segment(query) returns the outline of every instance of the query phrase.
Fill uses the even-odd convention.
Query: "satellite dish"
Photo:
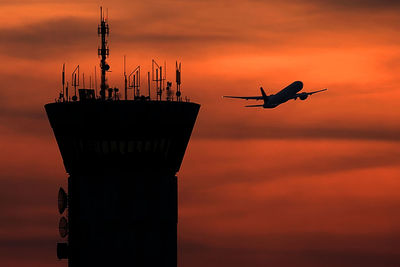
[[[68,234],[68,223],[66,218],[65,217],[61,217],[61,218],[59,222],[59,233],[62,238],[66,237]]]
[[[65,210],[67,207],[67,195],[65,191],[61,186],[58,193],[58,209],[60,214],[62,214]]]

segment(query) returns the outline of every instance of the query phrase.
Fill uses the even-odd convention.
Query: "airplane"
[[[262,87],[260,87],[261,92],[262,96],[222,96],[225,98],[233,98],[249,100],[264,100],[264,104],[260,105],[248,105],[244,107],[257,107],[270,108],[274,108],[281,104],[286,102],[291,99],[295,100],[298,98],[301,100],[305,100],[311,95],[320,92],[328,90],[326,89],[310,92],[304,92],[298,93],[303,87],[303,83],[300,81],[296,81],[286,87],[276,94],[267,95]]]

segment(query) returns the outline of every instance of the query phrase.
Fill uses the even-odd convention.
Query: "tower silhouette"
[[[178,214],[176,174],[179,170],[200,106],[188,101],[181,101],[180,92],[176,100],[150,100],[150,96],[136,97],[130,101],[126,94],[124,100],[119,99],[118,90],[110,88],[106,82],[106,73],[110,67],[105,61],[109,53],[106,37],[109,31],[107,19],[102,14],[99,29],[102,45],[99,49],[101,73],[100,96],[96,97],[95,89],[79,88],[79,98],[75,95],[71,101],[68,96],[68,87],[64,86],[65,79],[63,74],[63,90],[57,102],[46,104],[45,108],[61,154],[68,176],[68,192],[61,193],[61,206],[67,206],[67,220],[63,217],[61,229],[68,240],[57,244],[57,254],[59,259],[68,258],[68,267],[89,266],[177,266],[177,218]],[[160,68],[160,75],[157,79],[157,92],[162,89],[162,77]],[[71,84],[79,86],[75,75]],[[60,207],[60,213],[64,212],[65,207]],[[180,86],[180,67],[179,69],[179,88]],[[64,194],[66,203],[62,203]]]

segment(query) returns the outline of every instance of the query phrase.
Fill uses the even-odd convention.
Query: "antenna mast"
[[[63,64],[62,77],[62,96],[61,98],[64,103],[65,99],[65,63]]]
[[[124,82],[125,96],[125,100],[127,100],[127,82],[126,67],[126,57],[124,54]]]
[[[104,100],[106,99],[105,95],[108,88],[108,86],[106,82],[106,73],[110,68],[110,67],[106,62],[106,60],[109,55],[109,48],[107,42],[107,37],[109,36],[109,32],[108,17],[106,18],[103,13],[102,7],[100,7],[100,24],[98,27],[98,35],[101,36],[101,48],[98,48],[98,54],[101,58],[100,64],[101,72],[101,78],[100,91],[101,99]]]
[[[181,84],[181,64],[180,62],[178,66],[178,62],[176,60],[176,78],[177,90],[176,94],[177,100],[179,103],[181,100],[181,92],[180,88]]]
[[[77,99],[76,91],[77,87],[78,85],[79,87],[79,76],[80,78],[79,69],[79,65],[77,65],[77,66],[72,73],[72,86],[74,86],[74,96],[72,98],[73,101],[76,101]],[[68,95],[68,90],[67,93]]]
[[[95,97],[97,97],[97,78],[96,69],[96,65],[94,68],[94,85]]]
[[[134,96],[135,101],[137,99],[140,97],[140,65],[139,65],[129,74],[128,79],[128,86],[129,88],[133,88]]]

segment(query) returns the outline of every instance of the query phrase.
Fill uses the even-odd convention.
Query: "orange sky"
[[[400,193],[400,143],[398,74],[400,67],[399,2],[389,0],[334,0],[248,1],[241,0],[202,1],[198,0],[100,1],[2,0],[0,4],[2,15],[0,50],[1,69],[0,120],[0,266],[66,266],[66,261],[57,261],[55,251],[58,220],[56,201],[58,186],[67,184],[65,170],[43,108],[44,104],[54,100],[61,87],[61,65],[66,62],[68,79],[75,65],[79,64],[86,77],[93,74],[94,66],[98,66],[96,29],[100,4],[109,8],[111,33],[110,40],[110,85],[119,87],[123,85],[122,67],[123,55],[127,56],[128,70],[140,64],[143,71],[150,71],[151,59],[167,63],[167,70],[173,70],[176,59],[182,61],[183,94],[203,105],[179,175],[179,266],[231,266],[400,266]],[[272,110],[242,108],[250,102],[221,99],[222,95],[258,95],[260,85],[269,93],[274,93],[296,80],[303,80],[306,91],[329,87],[327,92],[314,95],[305,101],[291,101]]]

